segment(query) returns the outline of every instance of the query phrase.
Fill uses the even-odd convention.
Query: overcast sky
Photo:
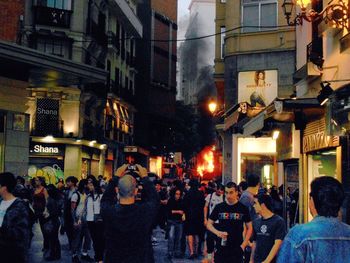
[[[189,12],[188,8],[191,1],[192,0],[178,0],[178,29],[177,33],[178,39],[183,39],[185,35],[185,33],[187,29],[189,18]],[[177,43],[180,44],[180,42]]]
[[[179,18],[189,13],[188,7],[191,1],[192,0],[178,0],[178,16]]]

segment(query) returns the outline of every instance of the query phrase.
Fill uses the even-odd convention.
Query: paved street
[[[168,260],[166,256],[167,248],[167,240],[164,239],[164,236],[158,228],[155,232],[155,235],[158,241],[158,245],[154,246],[155,259],[156,263],[172,263],[170,262],[177,263],[200,263],[200,259],[196,260],[178,259]],[[47,262],[43,259],[41,250],[42,248],[42,237],[38,223],[34,227],[34,238],[33,238],[29,257],[30,257],[29,263],[38,263]],[[60,239],[62,254],[62,258],[58,261],[51,261],[54,262],[71,262],[71,258],[70,253],[68,249],[68,241],[65,235],[63,236],[60,235]],[[93,251],[90,251],[90,256],[93,257]]]

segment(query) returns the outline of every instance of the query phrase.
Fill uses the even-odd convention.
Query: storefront
[[[302,208],[302,221],[305,222],[310,221],[312,217],[308,210],[309,204],[310,183],[316,178],[322,176],[332,176],[342,182],[342,147],[339,142],[340,142],[339,136],[329,136],[326,131],[326,117],[307,123],[302,136],[302,164],[303,178],[301,178],[302,195],[302,199],[300,204]]]
[[[38,176],[43,176],[48,184],[52,183],[56,183],[60,179],[64,179],[64,162],[65,144],[48,144],[30,141],[29,156],[28,176],[31,178]]]
[[[46,137],[31,137],[29,156],[29,164],[28,173],[29,177],[42,176],[45,178],[47,183],[56,183],[60,178],[64,179],[70,176],[74,176],[79,179],[84,178],[88,175],[93,175],[97,177],[98,175],[109,176],[111,171],[106,170],[106,152],[107,148],[105,144],[100,144],[95,141],[79,140],[68,138],[56,138],[48,136]]]
[[[278,170],[276,158],[276,140],[270,137],[259,137],[261,138],[249,137],[244,138],[239,136],[238,138],[234,138],[233,147],[237,147],[237,160],[234,164],[233,162],[233,167],[236,167],[237,179],[238,184],[241,180],[246,180],[246,176],[249,174],[256,174],[260,176],[261,182],[265,187],[269,188],[273,185],[278,186]]]

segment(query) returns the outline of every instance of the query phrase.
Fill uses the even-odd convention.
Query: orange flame
[[[201,154],[199,159],[203,159],[199,161],[199,165],[197,167],[197,171],[200,176],[203,177],[204,173],[205,172],[210,173],[214,172],[215,167],[214,162],[214,156],[213,149],[212,147],[208,149],[205,149]],[[200,162],[201,161],[203,162]]]

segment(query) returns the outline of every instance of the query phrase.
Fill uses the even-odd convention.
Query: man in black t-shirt
[[[211,214],[207,223],[207,229],[213,233],[218,237],[216,244],[216,250],[214,258],[215,263],[241,263],[243,258],[243,252],[248,243],[252,233],[252,225],[248,209],[238,201],[238,188],[236,184],[230,181],[225,187],[225,194],[226,198],[225,202],[221,203],[216,206]],[[247,229],[244,241],[243,236],[244,224]],[[215,223],[215,228],[213,223],[218,220],[218,223]]]
[[[269,262],[275,262],[277,254],[284,238],[286,234],[285,225],[284,219],[277,215],[272,212],[272,199],[269,195],[265,194],[260,194],[256,200],[255,198],[255,204],[254,206],[256,213],[261,215],[261,217],[253,221],[253,239],[254,241],[252,249],[251,260],[250,262],[256,263]]]

